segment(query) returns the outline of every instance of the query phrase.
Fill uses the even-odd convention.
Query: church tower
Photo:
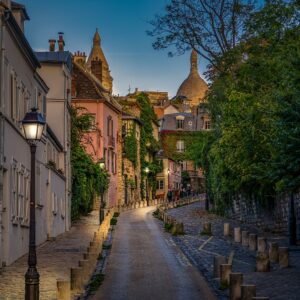
[[[113,79],[110,74],[109,66],[105,57],[103,51],[101,47],[101,39],[97,28],[93,39],[93,46],[87,62],[87,67],[98,80],[102,83],[103,87],[107,89],[111,94],[112,92],[112,85]]]

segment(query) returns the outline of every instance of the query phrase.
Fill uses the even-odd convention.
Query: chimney
[[[82,52],[78,51],[74,53],[73,57],[74,61],[78,63],[82,66],[84,67],[86,63],[86,56],[85,52]]]
[[[64,51],[64,48],[65,44],[63,36],[65,34],[62,32],[57,33],[59,34],[58,45],[59,51]]]
[[[55,47],[56,41],[55,39],[49,39],[49,50],[50,52],[54,52],[55,51]]]

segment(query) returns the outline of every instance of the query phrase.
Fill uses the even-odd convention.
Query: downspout
[[[3,83],[4,61],[3,37],[3,12],[4,14],[3,8],[1,8],[0,15],[0,270],[2,266],[3,256],[3,247],[2,243],[3,239],[2,227],[3,213],[3,204],[4,198],[3,200],[4,193],[3,188],[4,156],[4,110],[3,112],[4,106],[4,102]]]

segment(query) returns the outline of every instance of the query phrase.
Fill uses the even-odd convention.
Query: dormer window
[[[183,129],[184,127],[184,116],[177,116],[176,119],[176,129]]]

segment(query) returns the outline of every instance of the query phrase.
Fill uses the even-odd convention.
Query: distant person
[[[172,200],[173,194],[172,196],[172,192],[170,189],[167,194],[168,203],[169,202],[173,201]]]

